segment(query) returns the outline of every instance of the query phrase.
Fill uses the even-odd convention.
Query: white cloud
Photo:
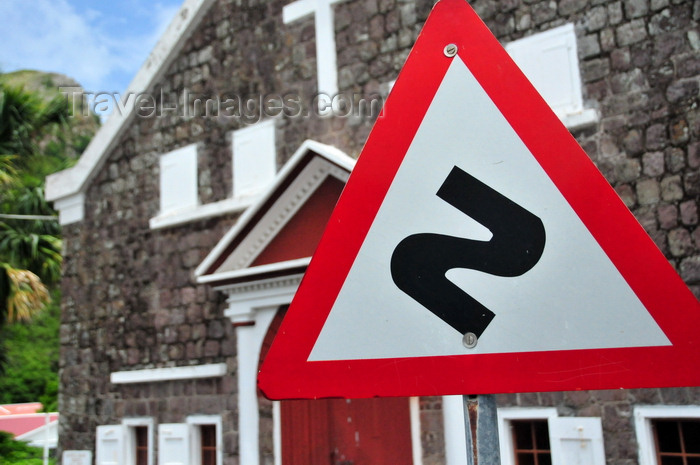
[[[36,69],[63,73],[76,79],[89,91],[123,91],[139,68],[177,10],[175,6],[152,5],[147,16],[130,20],[148,22],[147,33],[130,33],[129,20],[125,18],[123,27],[108,27],[103,14],[92,8],[78,11],[65,0],[1,0],[0,5],[0,43],[4,44],[0,51],[0,68],[4,71],[19,69]]]

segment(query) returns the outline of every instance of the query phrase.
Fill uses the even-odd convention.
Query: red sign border
[[[436,4],[404,66],[362,152],[258,376],[259,388],[270,399],[436,395],[686,386],[700,385],[700,304],[566,128],[546,104],[465,0],[442,0]],[[456,44],[460,57],[514,129],[673,344],[662,347],[627,348],[360,360],[306,361],[404,157],[451,62],[443,52],[447,44]]]

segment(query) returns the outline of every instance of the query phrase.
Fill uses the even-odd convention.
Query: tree
[[[0,463],[4,463],[16,465],[43,465],[42,457],[43,453],[42,449],[30,446],[22,442],[13,440],[11,434],[4,432],[0,432]],[[55,464],[55,459],[50,458],[48,462],[52,465]]]
[[[0,74],[0,403],[41,401],[45,411],[57,411],[60,309],[60,294],[61,250],[60,229],[55,212],[44,199],[44,180],[47,175],[70,166],[84,150],[99,126],[99,119],[94,115],[70,114],[68,100],[57,90],[62,86],[79,86],[69,78],[56,74],[25,70],[7,74]],[[0,453],[0,464],[4,457]]]
[[[61,254],[60,230],[56,221],[39,218],[56,215],[44,200],[42,183],[46,175],[65,166],[69,161],[58,153],[47,157],[42,147],[46,148],[52,140],[59,139],[68,116],[68,105],[65,98],[55,98],[47,103],[34,94],[15,87],[9,87],[0,82],[0,186],[2,194],[0,201],[0,326],[6,322],[27,319],[44,307],[50,299],[48,287],[60,280]],[[35,219],[27,221],[27,216]]]
[[[0,376],[0,403],[18,403],[32,401],[41,401],[45,412],[57,412],[57,398],[59,355],[60,308],[56,298],[52,300],[45,309],[28,321],[8,325],[1,331],[6,339],[7,359],[4,376]]]

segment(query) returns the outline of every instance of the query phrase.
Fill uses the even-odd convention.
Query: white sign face
[[[65,450],[62,455],[62,465],[92,465],[92,451],[86,450]]]
[[[664,346],[670,342],[563,196],[458,56],[452,62],[369,231],[312,351],[309,361],[391,358],[633,347]],[[472,349],[464,347],[462,334],[399,288],[392,278],[392,256],[400,243],[409,236],[430,233],[488,242],[494,233],[437,195],[456,168],[541,220],[544,230],[544,245],[539,260],[528,270],[516,276],[502,276],[465,268],[451,268],[446,275],[451,282],[495,314]],[[496,205],[489,215],[509,215]]]

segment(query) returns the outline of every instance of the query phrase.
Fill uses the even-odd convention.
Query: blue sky
[[[22,69],[34,69],[61,73],[76,79],[88,92],[120,92],[124,91],[179,8],[183,0],[117,0],[113,1],[91,0],[0,0],[0,70],[7,72]]]

